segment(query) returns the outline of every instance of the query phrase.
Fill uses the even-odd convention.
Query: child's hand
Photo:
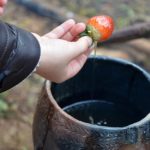
[[[8,0],[0,0],[0,15],[2,15],[4,11],[4,6],[6,5],[7,1]]]
[[[72,77],[78,73],[83,66],[87,59],[91,51],[92,50],[88,48],[91,46],[92,42],[91,38],[87,37],[83,37],[77,40],[78,41],[73,41],[77,36],[78,35],[85,30],[85,25],[82,23],[74,24],[76,23],[72,20],[68,20],[53,30],[49,33],[41,37],[37,35],[34,34],[35,36],[38,40],[40,44],[41,48],[40,66],[37,70],[37,73],[47,79],[57,83],[62,82]]]

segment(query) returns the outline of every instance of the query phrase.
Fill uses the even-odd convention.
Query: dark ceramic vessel
[[[73,78],[61,84],[56,84],[46,81],[41,93],[38,103],[34,119],[33,128],[33,137],[35,150],[150,150],[150,75],[145,71],[139,67],[129,62],[118,59],[114,59],[106,57],[97,57],[89,59],[81,71]]]

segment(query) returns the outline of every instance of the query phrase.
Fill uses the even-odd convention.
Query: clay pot
[[[150,75],[145,71],[139,67],[129,62],[118,59],[114,59],[106,57],[89,58],[82,70],[73,78],[63,83],[59,84],[51,83],[50,81],[46,81],[40,95],[34,119],[33,128],[33,137],[35,150],[150,150]]]

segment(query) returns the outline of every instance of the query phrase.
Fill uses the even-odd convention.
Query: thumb
[[[88,51],[88,50],[92,44],[92,39],[90,37],[86,36],[82,37],[75,42],[71,42],[72,46],[71,44],[72,50],[71,52],[70,50],[70,58],[73,59],[85,52]]]

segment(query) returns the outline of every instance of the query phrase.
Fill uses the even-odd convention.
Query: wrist
[[[38,63],[35,69],[34,68],[34,73],[38,74],[39,75],[44,77],[43,73],[44,75],[44,71],[43,66],[46,66],[42,64],[44,64],[44,59],[45,61],[44,56],[45,54],[42,42],[42,40],[41,36],[37,35],[39,34],[33,33],[32,33],[34,37],[35,37],[39,44],[41,49],[41,51]]]
[[[36,67],[35,68],[33,72],[38,74],[40,66],[41,54],[43,52],[40,52],[39,60]],[[41,48],[40,39],[41,38],[38,34],[34,33],[31,33],[35,38],[38,42],[40,46],[40,50]],[[41,51],[42,51],[43,50],[41,50]]]

